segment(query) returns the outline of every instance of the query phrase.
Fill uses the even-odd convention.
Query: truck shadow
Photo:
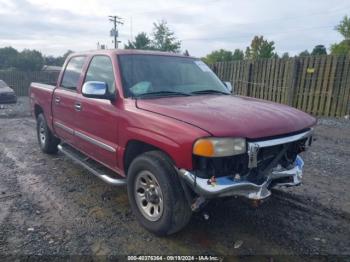
[[[349,254],[348,236],[350,235],[350,214],[324,205],[314,199],[275,189],[271,198],[256,209],[242,199],[226,198],[213,200],[200,212],[194,214],[189,224],[181,231],[173,235],[160,238],[149,233],[138,224],[132,213],[128,202],[126,190],[121,190],[102,186],[102,188],[96,186],[96,193],[91,196],[95,199],[101,192],[101,188],[108,189],[101,196],[103,203],[103,216],[99,219],[104,222],[111,221],[117,217],[128,231],[137,233],[153,240],[154,244],[165,245],[171,250],[177,251],[183,254],[192,254],[203,253],[224,255],[233,254],[252,255],[263,254],[267,255],[302,254],[314,255]],[[204,214],[209,215],[208,219],[204,219]],[[89,188],[89,192],[95,192]],[[92,180],[97,179],[92,176]]]
[[[350,235],[350,214],[321,204],[318,200],[280,190],[274,190],[270,199],[256,209],[241,199],[228,198],[216,199],[209,203],[202,212],[195,213],[187,226],[175,235],[159,238],[148,232],[139,225],[131,211],[128,201],[127,193],[125,188],[116,188],[106,185],[97,178],[86,172],[82,172],[77,168],[73,168],[81,175],[71,174],[78,180],[80,185],[79,196],[76,200],[81,205],[89,208],[88,217],[94,217],[101,222],[115,228],[120,227],[116,222],[121,223],[125,231],[141,236],[133,240],[142,242],[144,238],[149,239],[159,246],[167,246],[169,250],[183,254],[201,254],[205,253],[226,255],[231,254],[235,255],[239,254],[248,255],[265,254],[269,255],[274,254],[349,254],[348,236]],[[209,214],[209,219],[204,219],[203,212]],[[137,248],[145,248],[142,243]],[[119,238],[121,236],[113,235],[113,237]]]
[[[224,254],[238,253],[245,254],[273,253],[282,254],[349,254],[348,239],[350,232],[350,214],[324,206],[316,201],[278,190],[274,190],[273,196],[268,201],[258,208],[250,207],[246,202],[239,199],[218,199],[209,204],[203,211],[209,215],[209,219],[205,221],[203,213],[195,214],[190,223],[183,231],[177,234],[174,239],[190,238],[202,248],[220,252]],[[239,248],[237,243],[242,243]]]

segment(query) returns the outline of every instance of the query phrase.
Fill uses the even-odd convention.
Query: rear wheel
[[[148,230],[158,235],[168,235],[177,232],[187,224],[190,219],[192,212],[186,199],[176,171],[168,157],[160,151],[151,151],[143,154],[135,159],[131,164],[129,169],[127,178],[128,182],[128,194],[131,207],[138,221]]]
[[[45,119],[44,115],[42,113],[38,115],[37,120],[37,134],[38,140],[41,150],[45,153],[52,154],[57,153],[58,149],[57,147],[59,143],[59,139],[54,136],[49,128]]]

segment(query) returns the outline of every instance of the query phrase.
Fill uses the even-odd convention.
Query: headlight
[[[193,148],[193,154],[200,156],[211,157],[220,157],[231,156],[246,153],[246,142],[244,138],[204,138],[196,141]]]

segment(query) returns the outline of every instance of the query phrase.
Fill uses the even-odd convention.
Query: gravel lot
[[[83,255],[168,254],[185,255],[206,254],[229,255],[345,255],[350,256],[350,148],[350,120],[320,119],[316,129],[317,139],[310,151],[304,153],[305,169],[304,183],[301,187],[276,190],[271,198],[256,210],[243,201],[235,199],[222,199],[211,203],[205,210],[209,215],[209,220],[204,219],[203,213],[198,213],[193,216],[189,225],[182,231],[170,237],[160,238],[148,233],[138,224],[130,210],[125,188],[115,188],[105,184],[61,155],[49,156],[41,153],[37,144],[35,132],[35,121],[28,116],[26,99],[20,98],[19,105],[0,110],[0,255],[16,254],[25,255]]]
[[[0,118],[4,118],[23,117],[29,117],[30,115],[29,105],[29,101],[28,97],[17,97],[18,100],[16,104],[0,104]]]

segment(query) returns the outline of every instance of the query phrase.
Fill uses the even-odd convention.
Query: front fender
[[[123,162],[124,156],[124,152],[129,141],[136,140],[150,145],[161,150],[170,157],[178,168],[184,168],[187,170],[192,170],[192,149],[194,141],[200,137],[205,137],[209,135],[206,131],[192,125],[179,120],[136,108],[134,101],[124,101],[123,110],[120,111],[118,126],[118,140],[119,144],[118,157],[118,165],[124,170]]]
[[[168,137],[163,134],[153,132],[147,129],[134,127],[129,127],[125,130],[128,135],[129,139],[126,141],[136,140],[153,146],[161,150],[171,157],[177,167],[186,167],[192,170],[192,142],[182,143],[181,144],[174,139]],[[124,151],[120,154],[123,155],[127,144],[127,141],[123,146]],[[120,155],[120,160],[122,157]]]

